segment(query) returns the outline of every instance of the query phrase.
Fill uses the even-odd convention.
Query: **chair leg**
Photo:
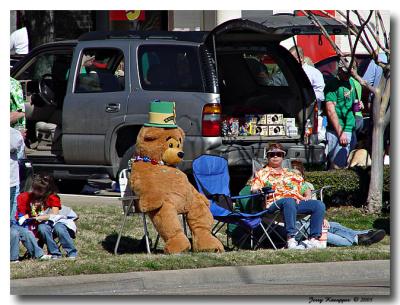
[[[151,254],[149,239],[147,226],[147,222],[145,213],[142,213],[143,223],[144,232],[146,244],[147,253],[150,254]]]
[[[125,226],[127,217],[130,210],[133,204],[134,200],[132,199],[129,204],[128,208],[125,211],[123,219],[123,222],[119,232],[116,244],[114,250],[114,254],[117,255],[118,253],[118,249],[119,245],[123,230]]]
[[[266,237],[267,237],[274,248],[276,251],[277,249],[276,247],[270,236],[265,228],[261,222],[260,225],[263,230]],[[261,239],[263,238],[260,238],[260,240],[257,245],[258,246],[262,241]],[[265,237],[264,238],[265,240]]]

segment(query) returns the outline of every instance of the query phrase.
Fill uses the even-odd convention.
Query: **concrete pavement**
[[[160,294],[183,295],[191,294],[200,295],[299,295],[307,296],[316,295],[390,295],[390,260],[377,260],[375,261],[363,261],[299,264],[265,265],[253,266],[219,267],[196,269],[138,272],[115,274],[85,275],[13,280],[11,282],[11,294],[24,295],[40,295],[44,294],[67,295],[155,295]],[[49,282],[52,288],[48,289]]]

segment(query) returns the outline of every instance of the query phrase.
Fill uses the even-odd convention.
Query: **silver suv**
[[[120,169],[126,167],[128,159],[132,156],[137,133],[148,117],[149,102],[154,99],[176,101],[177,123],[186,132],[184,170],[190,169],[192,160],[203,153],[220,155],[227,158],[231,167],[250,167],[252,158],[262,158],[265,145],[271,141],[278,141],[288,148],[288,158],[302,158],[305,162],[322,163],[326,160],[322,146],[303,144],[304,124],[308,118],[313,119],[315,96],[309,80],[300,65],[279,42],[296,34],[311,34],[319,32],[306,17],[273,16],[259,23],[241,19],[231,20],[217,27],[212,32],[90,32],[81,36],[78,40],[52,43],[38,47],[15,65],[11,71],[11,76],[22,82],[26,97],[27,135],[30,146],[28,156],[35,170],[50,172],[60,179],[85,179],[94,174],[107,174],[114,179]],[[242,116],[255,113],[281,113],[285,117],[295,117],[299,130],[299,136],[221,136],[221,120],[223,116]],[[333,34],[340,34],[345,30],[331,19],[321,18]]]

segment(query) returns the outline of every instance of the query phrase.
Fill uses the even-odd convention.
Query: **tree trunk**
[[[385,116],[388,106],[388,101],[390,97],[390,78],[386,80],[383,74],[379,85],[379,89],[373,101],[373,128],[372,132],[371,169],[371,174],[367,204],[368,211],[371,213],[380,213],[382,208],[383,177],[384,142]]]

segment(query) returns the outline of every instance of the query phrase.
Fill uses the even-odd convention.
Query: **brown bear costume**
[[[193,251],[223,252],[224,248],[220,241],[211,234],[211,230],[213,223],[213,218],[209,208],[209,202],[206,197],[198,192],[188,180],[187,176],[175,166],[182,160],[183,154],[182,148],[185,134],[181,128],[171,128],[149,127],[143,126],[138,135],[136,145],[136,157],[132,164],[131,187],[135,194],[139,197],[138,210],[147,213],[152,221],[157,231],[165,242],[164,252],[172,254],[189,250],[191,246],[189,240],[185,235],[177,214],[185,214],[190,229],[192,233]],[[150,158],[152,162],[146,162],[142,160],[143,156]]]

